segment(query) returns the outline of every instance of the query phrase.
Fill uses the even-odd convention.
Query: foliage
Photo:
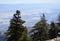
[[[32,27],[34,28],[30,31],[31,35],[32,41],[46,41],[44,40],[48,39],[48,32],[47,23],[45,19],[45,15],[43,13],[43,17],[41,17],[41,20]]]
[[[57,31],[58,31],[57,27],[56,27],[54,22],[51,22],[51,29],[49,31],[49,35],[50,39],[56,38],[58,33]]]
[[[27,35],[27,29],[24,25],[23,27],[23,23],[24,23],[26,22],[22,20],[20,15],[20,11],[18,10],[17,9],[16,14],[14,14],[12,19],[11,19],[9,28],[8,29],[6,34],[7,36],[7,40],[5,41],[31,41],[27,38],[29,38]]]

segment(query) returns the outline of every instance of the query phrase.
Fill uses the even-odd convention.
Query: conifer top
[[[20,11],[18,10],[17,9],[16,14],[20,15]]]

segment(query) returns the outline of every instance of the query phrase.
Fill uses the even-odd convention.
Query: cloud
[[[10,22],[9,22],[12,16],[12,14],[10,13],[2,12],[0,15],[0,29],[2,30],[6,30],[7,29],[4,29],[8,27]]]
[[[38,5],[36,4],[36,5],[34,4],[34,5],[32,5],[30,4],[30,5],[23,5],[21,4],[21,5],[19,4],[19,5],[0,5],[1,7],[0,8],[2,9],[0,10],[0,26],[3,27],[2,29],[4,29],[8,27],[10,19],[13,17],[13,15],[17,9],[21,10],[21,17],[22,17],[22,19],[26,21],[26,23],[24,25],[26,25],[26,26],[32,26],[41,19],[40,18],[42,15],[44,13],[46,17],[46,19],[49,23],[53,19],[53,20],[56,20],[55,18],[57,17],[58,13],[60,11],[60,8],[58,8],[59,7],[59,5],[57,6],[57,5],[51,5],[51,4],[50,5],[49,4],[48,5],[45,5],[44,4],[43,5],[42,4],[40,5],[39,3]],[[56,7],[55,7],[56,6]]]

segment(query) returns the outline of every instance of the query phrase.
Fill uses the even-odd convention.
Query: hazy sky
[[[60,3],[60,0],[0,0],[0,3],[3,4],[35,4],[46,3]]]
[[[16,10],[20,10],[21,11],[21,15],[22,19],[26,21],[25,25],[28,26],[28,27],[33,25],[40,20],[40,18],[42,15],[42,13],[45,13],[46,18],[47,22],[56,21],[57,20],[57,16],[60,11],[60,0],[0,0],[0,29],[4,30],[5,28],[6,30],[9,24],[9,22]]]

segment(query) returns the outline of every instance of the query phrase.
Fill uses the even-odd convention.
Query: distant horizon
[[[10,21],[9,23],[10,19],[14,16],[12,15],[17,11],[15,10],[20,10],[21,11],[21,15],[22,19],[26,21],[27,22],[23,25],[26,25],[28,27],[32,26],[39,21],[43,13],[45,13],[45,16],[48,23],[52,21],[57,21],[58,14],[60,13],[60,0],[44,0],[40,1],[42,0],[36,0],[38,1],[34,0],[33,1],[31,0],[27,1],[29,0],[12,0],[14,1],[10,0],[6,1],[8,0],[0,0],[0,29],[2,30],[6,30],[8,28]]]
[[[51,4],[56,3],[60,3],[60,0],[0,0],[0,4],[35,4],[46,3]]]

